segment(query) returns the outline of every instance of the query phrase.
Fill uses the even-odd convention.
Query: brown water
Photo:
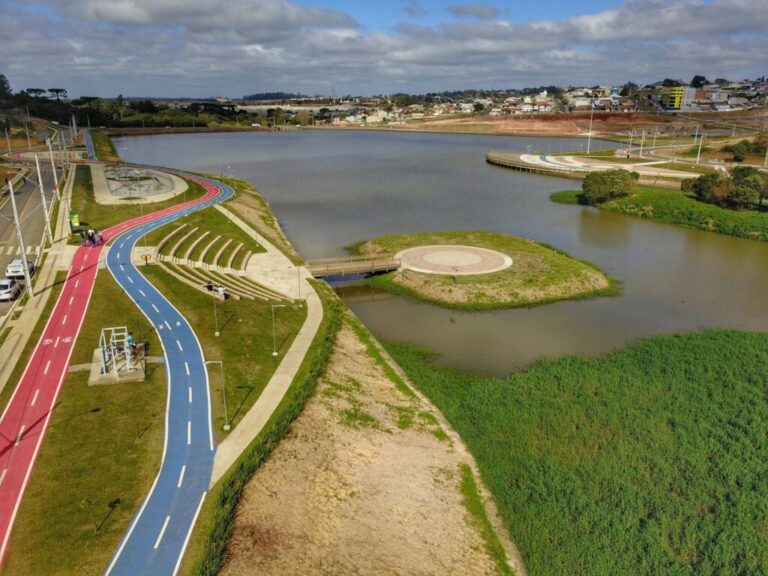
[[[584,144],[579,140],[548,138],[518,138],[453,135],[349,132],[307,132],[276,134],[254,133],[151,136],[119,139],[116,144],[122,156],[131,161],[235,175],[249,180],[266,196],[297,249],[308,258],[342,255],[344,245],[378,235],[453,229],[476,229],[501,231],[548,243],[598,265],[624,284],[620,297],[564,302],[531,308],[479,313],[460,313],[358,288],[339,289],[348,304],[380,338],[413,342],[440,352],[440,363],[457,368],[501,375],[545,356],[603,353],[637,338],[656,334],[720,327],[768,330],[768,244],[675,227],[582,207],[553,204],[548,198],[549,192],[579,185],[574,181],[515,173],[484,163],[486,150],[573,150]]]

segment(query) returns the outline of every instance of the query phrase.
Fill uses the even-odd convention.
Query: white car
[[[23,261],[22,257],[15,257],[7,266],[5,272],[6,277],[11,279],[24,277]],[[35,263],[28,259],[26,260],[30,276],[33,276],[35,272]]]
[[[0,301],[9,301],[14,300],[19,297],[23,290],[23,285],[13,279],[8,278],[0,279]]]

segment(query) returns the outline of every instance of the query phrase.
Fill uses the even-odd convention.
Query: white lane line
[[[207,492],[203,492],[201,498],[194,516],[190,525],[185,539],[176,562],[172,576],[176,576],[179,571],[181,562],[191,536],[191,534],[198,518],[201,509],[206,496]]]
[[[181,344],[179,340],[176,340],[177,345],[179,349],[179,350],[183,352],[183,349]]]
[[[120,257],[120,252],[118,251],[116,255],[116,257],[119,261]]]
[[[190,371],[188,363],[185,360],[184,364],[186,373],[189,377],[190,374]]]
[[[187,432],[187,444],[190,445],[191,445],[191,421],[188,421]]]
[[[132,284],[134,284],[134,283],[133,279],[129,276],[127,276],[127,280]]]
[[[77,288],[79,285],[79,280],[80,279],[76,280],[75,285],[74,283],[74,288]]]
[[[143,297],[146,297],[146,295],[143,290],[140,289],[139,292]]]
[[[0,475],[0,486],[1,486],[4,480],[7,473],[7,469],[8,468],[4,469]]]
[[[73,302],[74,296],[72,296],[69,298],[68,305],[70,305],[71,306]]]
[[[79,272],[83,272],[84,268],[84,267],[82,264],[79,269]]]
[[[25,425],[22,425],[19,431],[19,433],[16,441],[15,446],[18,446],[22,439],[23,434],[25,429]]]
[[[65,315],[62,321],[62,325],[64,325],[66,322],[68,316],[66,315]]]
[[[155,312],[159,313],[159,310],[155,304],[151,304],[151,305]]]
[[[44,369],[44,374],[47,374],[49,370],[51,364],[51,360],[48,360]]]
[[[188,401],[191,405],[192,401],[192,389],[190,386],[188,389]]]
[[[181,488],[186,468],[186,465],[183,465],[181,469],[181,470],[177,485],[177,488]]]
[[[30,406],[34,406],[38,397],[40,390],[41,389],[36,389],[36,390],[33,396]]]
[[[154,545],[154,550],[158,549],[158,548],[166,530],[169,522],[170,520],[170,516],[166,516],[165,520],[163,524],[157,539]]]
[[[167,329],[170,330],[171,330],[171,327],[167,321],[164,322],[164,323]]]
[[[61,338],[57,336],[53,346],[55,348],[57,347],[60,339]]]

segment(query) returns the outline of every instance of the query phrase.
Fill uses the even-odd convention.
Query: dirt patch
[[[496,574],[496,568],[473,521],[461,502],[459,468],[464,458],[447,437],[427,404],[400,391],[371,357],[346,321],[337,341],[328,371],[289,434],[248,484],[237,515],[223,575],[347,574],[366,575]]]

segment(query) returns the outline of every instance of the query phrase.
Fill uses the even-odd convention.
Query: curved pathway
[[[33,350],[23,374],[0,418],[0,563],[5,557],[13,524],[66,374],[73,349],[83,321],[94,285],[100,259],[104,246],[78,248],[76,252],[60,295],[38,342]],[[210,181],[199,181],[209,191],[201,198],[121,223],[102,232],[106,242],[138,226],[155,221],[165,223],[192,211],[211,205],[232,194],[231,189],[222,185],[220,189]],[[202,354],[198,347],[189,354],[202,364]],[[176,433],[175,428],[166,427],[166,449],[169,442],[167,432]],[[129,539],[130,533],[121,545],[121,550]],[[148,573],[161,574],[161,572],[135,572],[131,574]],[[138,236],[134,233],[131,237],[134,243]],[[135,518],[131,525],[131,531],[137,522]],[[176,364],[177,355],[171,361]]]
[[[199,341],[185,318],[139,271],[130,258],[137,240],[153,230],[189,213],[212,205],[231,196],[234,192],[228,186],[205,179],[189,178],[208,189],[207,200],[137,227],[115,239],[106,259],[107,267],[117,281],[157,330],[164,352],[168,393],[163,455],[160,470],[147,496],[134,518],[106,570],[105,575],[171,575],[177,572],[193,526],[207,491],[213,465],[214,447],[208,380],[203,353]]]

